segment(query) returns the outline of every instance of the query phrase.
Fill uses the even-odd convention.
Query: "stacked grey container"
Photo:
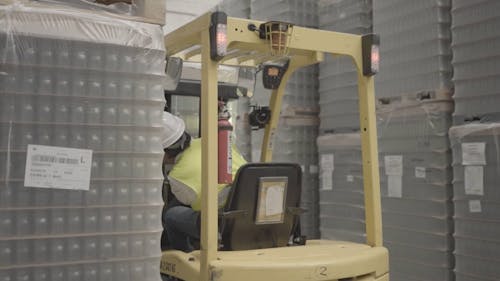
[[[454,124],[461,125],[468,121],[495,122],[500,121],[500,111],[498,107],[500,100],[500,81],[498,77],[500,70],[498,66],[500,62],[500,35],[498,31],[500,27],[500,16],[498,12],[500,5],[500,1],[480,1],[454,0],[452,13],[453,19],[452,25],[453,43],[453,59],[455,92],[454,97],[455,103]]]
[[[251,19],[267,21],[273,20],[278,21],[282,21],[306,27],[318,27],[317,0],[250,0],[251,9],[250,17]]]
[[[318,126],[318,97],[317,66],[311,66],[294,72],[288,81],[283,99],[282,114],[273,144],[274,148],[273,157],[273,162],[293,162],[301,165],[303,172],[303,179],[301,205],[309,211],[301,216],[301,232],[310,238],[318,238],[318,166],[316,141]],[[300,26],[311,27],[317,27],[317,0],[251,0],[250,18],[265,21],[275,20],[289,22]],[[261,105],[269,105],[270,91],[263,89],[261,77],[258,78],[254,101]],[[262,131],[252,133],[252,157],[254,161],[260,159],[260,147],[262,139]]]
[[[302,179],[302,190],[301,205],[309,211],[301,216],[301,225],[302,233],[310,238],[316,238],[318,234],[318,172],[317,147],[314,141],[317,136],[318,119],[316,115],[311,115],[311,111],[291,110],[299,108],[291,106],[284,101],[282,111],[288,112],[280,118],[278,126],[273,142],[273,162],[287,162],[298,163],[301,167],[303,172]],[[255,90],[255,96],[251,102],[255,104],[264,105],[268,105],[271,91],[263,88],[262,83],[262,76],[258,74]],[[256,162],[260,161],[262,140],[263,140],[263,130],[253,131],[251,140],[252,150],[252,161]],[[310,95],[317,90],[313,87],[303,89],[301,95]],[[293,85],[293,80],[291,80],[287,87],[284,99],[290,96],[289,90]]]
[[[383,217],[384,245],[389,248],[392,280],[453,280],[452,273],[453,266],[452,255],[452,221],[451,152],[447,134],[451,123],[452,101],[448,99],[416,100],[392,100],[378,108],[379,123],[378,124],[382,206]]]
[[[380,35],[381,49],[380,73],[375,77],[375,89],[379,104],[377,111],[379,122],[378,128],[381,171],[381,185],[384,234],[384,244],[388,247],[390,255],[391,279],[396,281],[403,280],[453,280],[452,232],[453,234],[451,198],[451,152],[447,133],[451,124],[451,116],[453,105],[450,97],[452,68],[451,63],[450,0],[387,0],[373,2],[373,20],[374,32]]]
[[[320,66],[319,76],[320,130],[322,134],[317,140],[320,160],[320,230],[322,238],[365,243],[365,223],[360,136],[359,127],[358,89],[356,68],[351,58],[327,56]],[[372,32],[372,0],[321,0],[318,5],[319,15],[319,29],[355,34],[366,34]]]
[[[455,259],[456,263],[455,272],[457,281],[473,281],[497,280],[500,275],[500,270],[498,266],[500,259],[500,193],[498,189],[500,162],[500,151],[498,146],[500,134],[500,123],[490,124],[470,124],[454,127],[449,130],[453,153],[455,224]]]
[[[318,70],[317,66],[309,66],[295,71],[289,79],[283,101],[283,113],[288,116],[292,117],[311,117],[316,118],[318,111]],[[271,1],[265,0],[251,0],[250,18],[258,20],[267,21],[275,20],[287,22],[304,27],[316,28],[318,19],[317,0],[275,0]]]
[[[216,9],[220,11],[224,11],[228,16],[233,17],[244,18],[248,18],[250,13],[250,0],[223,0],[217,5]]]
[[[329,239],[340,240],[364,243],[366,238],[365,223],[364,202],[361,149],[360,137],[359,133],[350,133],[348,134],[331,134],[320,136],[317,141],[320,158],[320,189],[319,193],[320,215],[320,234],[323,239]]]
[[[162,151],[160,137],[161,114],[164,104],[163,92],[164,62],[165,53],[160,26],[115,19],[69,9],[54,9],[50,6],[27,9],[16,6],[0,6],[0,123],[0,280],[47,280],[56,281],[79,280],[158,280],[160,251],[161,213]],[[24,182],[28,145],[51,146],[62,152],[66,148],[92,150],[90,190],[72,190],[72,184],[57,187],[61,189],[27,187]],[[80,162],[81,158],[68,160],[57,155],[35,155],[29,160],[38,162],[38,168],[50,166],[55,161],[66,168]],[[28,178],[43,176],[45,172],[38,170],[39,174],[28,174]]]
[[[347,57],[338,57],[326,56],[325,61],[320,64],[319,79],[319,90],[320,118],[321,119],[320,130],[323,133],[351,132],[359,130],[359,119],[357,73],[356,68],[351,58]],[[329,30],[354,34],[367,34],[372,32],[372,0],[321,0],[318,5],[319,13],[319,28],[325,30]]]
[[[424,91],[449,90],[451,86],[452,67],[450,62],[451,56],[451,50],[450,46],[451,34],[450,30],[451,20],[450,10],[451,0],[387,0],[373,2],[373,21],[375,33],[379,34],[381,43],[380,50],[380,72],[376,77],[376,94],[380,97],[392,97]]]
[[[317,128],[318,122],[316,118],[284,117],[280,119],[279,128],[276,133],[274,143],[273,162],[287,162],[298,163],[302,169],[302,183],[301,206],[308,211],[301,216],[301,226],[302,234],[310,238],[318,238],[318,168],[317,147],[314,141],[317,136]]]
[[[454,0],[452,9],[453,57],[455,92],[454,98],[455,102],[454,125],[450,130],[450,135],[453,151],[455,223],[455,273],[457,281],[470,281],[497,280],[500,275],[498,265],[500,261],[500,230],[498,226],[500,222],[500,195],[498,188],[500,166],[498,145],[500,133],[500,111],[498,107],[500,96],[498,75],[500,74],[498,66],[500,55],[500,36],[497,31],[500,26],[500,17],[498,13],[500,6],[499,1],[476,1]]]

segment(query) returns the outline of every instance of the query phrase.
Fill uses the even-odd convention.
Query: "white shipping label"
[[[38,145],[28,145],[26,163],[24,186],[29,187],[50,188],[76,190],[89,190],[91,173],[92,155],[92,150]]]
[[[480,196],[484,195],[484,175],[483,166],[466,166],[465,169],[464,173],[465,191],[466,195],[480,195]]]
[[[321,154],[321,159],[320,163],[321,165],[321,169],[325,171],[330,170],[334,170],[334,154],[323,154],[322,156]]]
[[[388,197],[401,198],[402,198],[402,176],[396,175],[389,175],[388,178]]]
[[[321,175],[322,183],[321,189],[324,190],[332,190],[333,188],[333,182],[332,175],[333,171],[331,170],[327,170],[329,171],[322,171]]]
[[[386,175],[397,175],[401,176],[403,173],[403,156],[401,155],[388,155],[384,157],[385,171]]]
[[[482,143],[479,142],[475,143],[462,143],[462,164],[465,165],[486,165],[485,152],[485,143]]]
[[[354,176],[352,175],[347,175],[346,178],[347,182],[354,182]]]
[[[469,211],[472,213],[481,213],[482,211],[481,201],[479,200],[470,200],[469,203]]]
[[[426,178],[426,168],[424,167],[415,167],[415,177],[418,178]]]

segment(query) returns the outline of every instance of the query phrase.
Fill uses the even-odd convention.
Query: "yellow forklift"
[[[188,281],[301,281],[316,280],[339,281],[388,281],[388,250],[382,246],[382,232],[374,87],[373,75],[378,71],[379,57],[379,40],[377,35],[356,35],[306,28],[283,22],[274,21],[266,22],[228,17],[225,13],[215,12],[206,14],[170,33],[165,38],[167,57],[201,62],[201,94],[202,178],[201,228],[200,249],[189,253],[173,250],[163,251],[160,266],[162,277],[175,278]],[[362,145],[366,230],[366,245],[342,241],[307,240],[299,235],[295,235],[300,215],[304,210],[299,207],[301,184],[301,168],[296,164],[272,163],[273,141],[279,118],[282,100],[287,80],[293,72],[301,67],[321,62],[327,54],[351,57],[357,67],[358,77],[360,126]],[[262,69],[264,86],[272,91],[269,104],[270,114],[257,116],[257,122],[261,119],[265,132],[262,146],[261,163],[252,163],[242,166],[235,176],[226,205],[219,211],[217,199],[218,193],[218,150],[218,114],[219,102],[217,74],[219,65],[247,67],[258,67]]]

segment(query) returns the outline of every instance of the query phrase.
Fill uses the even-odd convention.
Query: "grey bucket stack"
[[[0,128],[0,280],[66,281],[71,280],[159,280],[161,216],[162,151],[160,138],[161,114],[164,105],[163,88],[165,53],[161,28],[157,26],[97,15],[67,8],[57,8],[40,6],[35,9],[26,9],[20,6],[0,6]]]
[[[356,68],[351,58],[347,57],[338,57],[326,56],[325,61],[320,64],[319,69],[319,83],[320,125],[320,132],[325,133],[350,132],[359,131],[359,119],[357,73]],[[372,0],[323,0],[318,2],[319,20],[319,29],[350,33],[358,35],[372,33]]]
[[[319,136],[317,141],[320,165],[320,188],[319,192],[320,216],[320,233],[322,239],[330,239],[365,243],[366,236],[365,225],[364,200],[362,169],[361,146],[359,133],[350,133],[346,134],[331,134]]]
[[[357,73],[356,68],[351,58],[326,56],[324,61],[319,65],[319,85],[320,123],[320,136],[317,141],[318,146],[320,169],[320,193],[319,197],[320,207],[320,230],[322,238],[365,243],[365,222],[361,150],[359,130],[359,115]],[[320,29],[356,34],[360,35],[372,32],[372,0],[323,0],[318,3]]]
[[[289,79],[287,84],[282,107],[283,115],[292,118],[296,117],[303,118],[312,118],[317,119],[318,109],[318,70],[317,66],[308,66],[295,71]],[[304,27],[316,28],[318,19],[317,0],[275,0],[271,1],[265,0],[250,0],[250,18],[256,20],[269,21],[273,20],[286,22]],[[261,83],[261,79],[256,85],[262,90]],[[267,102],[267,94],[264,102]]]
[[[460,125],[471,121],[488,122],[500,122],[500,110],[497,106],[500,102],[500,81],[498,77],[500,70],[498,66],[500,62],[500,35],[498,31],[500,27],[500,16],[498,12],[500,5],[500,1],[478,1],[454,0],[452,13],[453,19],[452,25],[453,43],[453,59],[455,92],[454,97],[455,103],[454,124]]]
[[[378,123],[380,167],[384,245],[390,250],[391,280],[453,280],[452,271],[453,267],[452,238],[453,229],[452,220],[451,152],[448,137],[448,130],[451,124],[452,101],[448,99],[417,100],[405,100],[397,99],[378,106]]]
[[[302,169],[302,187],[301,206],[308,211],[301,216],[301,228],[303,234],[310,238],[318,238],[318,164],[316,140],[318,133],[318,129],[319,121],[317,116],[318,98],[317,66],[310,66],[296,71],[290,78],[287,85],[283,99],[282,110],[282,114],[275,137],[273,162],[292,162],[300,164]]]
[[[390,251],[391,280],[420,280],[433,281],[454,280],[453,271],[453,244],[451,151],[448,136],[448,131],[452,123],[453,103],[451,99],[452,88],[451,43],[451,0],[446,0],[387,0],[373,2],[373,18],[374,32],[380,35],[380,72],[375,78],[375,88],[378,101],[377,107],[382,205],[384,244]]]
[[[292,162],[301,165],[303,173],[301,205],[308,211],[301,216],[301,232],[309,238],[318,238],[318,166],[316,140],[318,128],[318,91],[317,66],[311,66],[302,68],[293,73],[288,81],[282,103],[282,113],[274,139],[273,162]],[[251,0],[250,18],[265,21],[275,20],[287,22],[301,26],[310,27],[317,27],[317,0]],[[263,88],[261,75],[259,71],[256,83],[255,96],[251,104],[269,105],[270,91]],[[259,161],[263,135],[263,131],[253,131],[252,136],[252,161]]]
[[[374,16],[374,32],[380,35],[381,44],[380,49],[380,72],[376,77],[376,94],[380,97],[391,97],[403,94],[412,94],[417,92],[442,90],[447,91],[451,88],[452,67],[450,61],[452,55],[450,46],[451,36],[450,28],[451,22],[451,16],[450,12],[451,0],[386,0],[373,2]]]
[[[500,275],[498,264],[500,263],[500,195],[498,187],[500,169],[499,162],[500,110],[498,106],[500,99],[499,80],[500,36],[498,32],[500,26],[499,1],[476,1],[454,0],[452,12],[453,56],[455,93],[453,97],[455,101],[454,126],[450,130],[450,136],[453,152],[454,186],[455,252],[455,273],[457,281],[472,281],[497,280]]]
[[[302,183],[301,206],[308,211],[301,216],[301,224],[302,234],[310,238],[318,238],[318,171],[317,148],[314,142],[317,136],[317,119],[311,118],[293,118],[285,117],[280,119],[279,129],[276,133],[274,147],[273,158],[273,162],[287,162],[298,163],[302,169]]]
[[[453,127],[450,131],[450,136],[453,153],[455,224],[455,272],[457,281],[473,281],[497,280],[500,275],[500,270],[498,266],[500,259],[500,193],[498,187],[500,167],[500,151],[498,146],[500,134],[500,124],[495,122],[490,124],[470,124]]]
[[[318,120],[316,115],[311,115],[309,111],[294,111],[298,107],[290,106],[286,101],[287,96],[291,101],[289,89],[293,87],[293,77],[288,84],[285,94],[282,109],[283,114],[279,121],[278,127],[273,140],[273,162],[287,162],[296,163],[300,165],[302,169],[302,189],[301,206],[308,211],[301,216],[301,228],[303,234],[310,238],[316,238],[318,234],[318,169],[317,148],[315,141],[317,136]],[[268,105],[271,92],[263,88],[261,75],[258,75],[256,83],[255,95],[251,102],[253,104]],[[260,161],[261,147],[264,130],[252,131],[252,161],[256,162]],[[318,89],[311,87],[303,90],[303,95],[311,94]]]
[[[216,9],[220,11],[224,11],[228,16],[233,17],[244,18],[248,18],[250,13],[250,0],[223,0],[217,5]]]
[[[306,27],[318,27],[317,4],[317,0],[250,0],[251,9],[250,18],[257,20],[268,21],[273,20],[286,22]]]

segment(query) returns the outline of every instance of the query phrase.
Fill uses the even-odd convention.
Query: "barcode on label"
[[[55,163],[57,161],[57,157],[44,155],[35,155],[32,157],[32,161],[39,162],[44,162]]]
[[[32,160],[34,162],[46,162],[51,163],[70,164],[75,165],[79,164],[79,159],[71,158],[58,157],[47,155],[33,155]]]

